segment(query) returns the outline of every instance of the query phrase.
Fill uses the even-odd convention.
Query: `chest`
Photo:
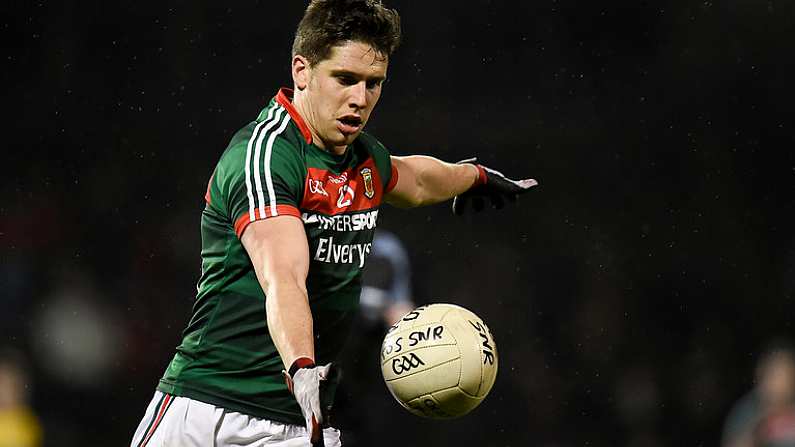
[[[300,205],[302,213],[316,214],[325,216],[348,215],[354,215],[367,210],[377,209],[381,203],[383,195],[382,181],[372,158],[367,159],[344,170],[336,172],[325,167],[308,167],[304,181],[304,192]]]
[[[300,209],[308,239],[312,261],[325,264],[348,265],[361,270],[370,251],[378,219],[378,209],[383,199],[383,183],[371,157],[340,171],[334,171],[321,166],[307,168],[304,187],[304,194],[300,204]]]

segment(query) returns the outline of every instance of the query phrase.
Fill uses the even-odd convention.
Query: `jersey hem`
[[[156,389],[161,392],[181,397],[185,397],[223,408],[230,411],[237,412],[258,418],[265,419],[286,424],[299,425],[303,425],[303,419],[301,414],[280,412],[275,410],[249,405],[241,402],[237,402],[208,392],[199,390],[188,385],[172,383],[165,381],[161,379]]]

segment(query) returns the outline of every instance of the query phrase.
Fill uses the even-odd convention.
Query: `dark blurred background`
[[[453,422],[422,421],[399,408],[383,386],[369,386],[386,403],[384,445],[583,446],[710,446],[719,444],[724,421],[733,403],[753,386],[754,364],[770,339],[791,336],[795,294],[795,163],[793,128],[795,2],[780,0],[670,1],[392,1],[401,14],[405,39],[389,66],[389,81],[368,129],[398,155],[422,153],[452,161],[473,156],[509,175],[536,177],[542,185],[509,210],[456,219],[445,204],[409,212],[385,207],[378,226],[395,232],[406,244],[413,268],[415,302],[455,302],[474,310],[492,327],[500,349],[500,372],[490,396],[471,415]],[[0,345],[24,360],[29,406],[41,423],[45,446],[122,445],[128,444],[188,319],[199,273],[199,218],[208,177],[232,133],[254,118],[280,86],[290,86],[290,45],[306,2],[85,1],[81,2],[10,1],[1,5],[0,30],[4,114],[0,219]]]

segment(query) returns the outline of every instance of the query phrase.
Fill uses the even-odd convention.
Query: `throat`
[[[328,145],[324,149],[330,152],[335,155],[339,156],[344,155],[348,147],[347,145],[343,146],[332,146]]]

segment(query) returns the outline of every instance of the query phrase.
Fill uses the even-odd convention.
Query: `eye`
[[[352,77],[347,75],[338,75],[336,77],[338,81],[341,85],[348,86],[354,85],[358,82]]]
[[[383,80],[368,80],[366,85],[368,90],[369,89],[371,90],[381,86],[383,82]]]

